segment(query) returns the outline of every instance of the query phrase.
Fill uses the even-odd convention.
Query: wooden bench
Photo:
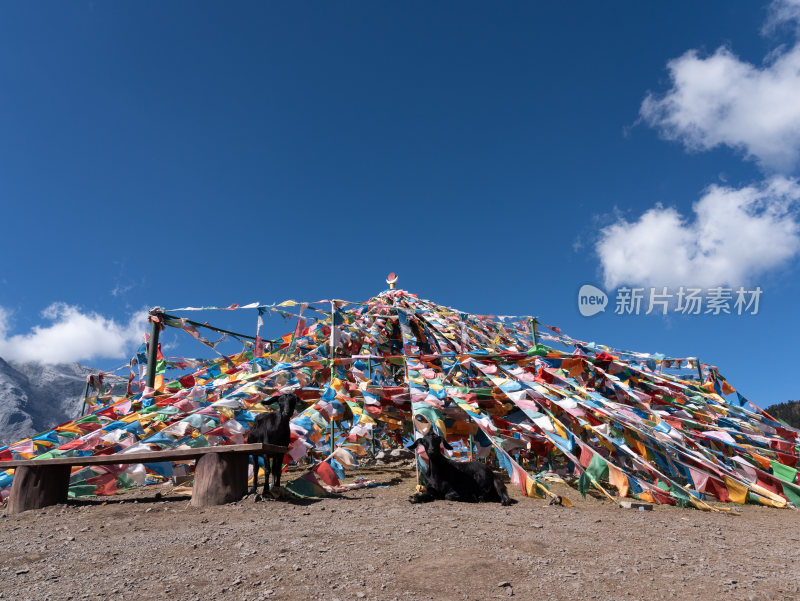
[[[219,505],[240,500],[247,492],[249,455],[255,454],[288,452],[287,447],[257,443],[156,451],[150,451],[79,457],[63,457],[39,460],[35,459],[0,461],[0,470],[15,468],[15,473],[6,513],[12,514],[66,502],[68,497],[69,480],[72,466],[112,465],[190,460],[196,459],[191,504],[195,506]]]

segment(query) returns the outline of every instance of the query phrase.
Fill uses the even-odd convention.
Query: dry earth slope
[[[408,470],[402,471],[403,480],[391,482],[399,472],[390,468],[368,468],[357,473],[387,483],[386,487],[351,491],[341,496],[307,503],[278,501],[255,503],[249,498],[232,505],[202,509],[190,507],[188,497],[167,494],[159,500],[152,489],[112,499],[70,504],[0,518],[0,598],[19,600],[209,600],[448,600],[523,599],[582,600],[666,599],[787,600],[800,598],[798,513],[746,505],[738,516],[667,507],[644,512],[619,509],[608,501],[580,497],[573,489],[558,488],[576,501],[575,508],[551,506],[538,499],[522,499],[513,507],[442,502],[413,506],[406,501],[415,484]]]

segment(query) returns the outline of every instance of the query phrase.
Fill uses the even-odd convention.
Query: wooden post
[[[538,347],[538,335],[537,322],[535,318],[530,318],[530,325],[532,340],[534,344],[534,348]]]
[[[333,377],[333,361],[335,357],[335,345],[334,347],[335,339],[335,301],[331,300],[331,323],[330,342],[329,340],[330,347],[331,371],[331,381]]]
[[[331,327],[329,344],[330,346],[330,372],[329,381],[331,385],[335,376],[335,323],[336,305],[334,300],[331,300]],[[335,439],[336,431],[335,422],[332,415],[330,420],[329,429],[330,451],[332,455],[335,449]]]
[[[8,514],[14,514],[33,509],[38,509],[55,504],[66,503],[68,496],[69,479],[71,470],[69,465],[46,465],[42,466],[16,466],[7,510]]]
[[[409,397],[411,397],[411,393],[409,383],[407,361],[407,357],[404,347],[403,352],[404,382],[409,392]],[[419,462],[415,446],[414,455],[414,460],[416,479],[416,487],[417,491],[420,491],[420,477]],[[413,410],[413,400],[411,400],[412,408],[412,439],[415,439],[416,429],[416,422]],[[432,423],[430,427],[434,427]]]
[[[375,457],[375,438],[377,422],[370,431],[371,447],[371,455],[374,460]],[[372,384],[372,362],[371,357],[368,360],[368,367],[369,383]],[[366,413],[366,401],[364,400],[363,406],[362,410]]]
[[[151,328],[148,346],[148,355],[147,372],[146,387],[150,388],[154,388],[156,375],[157,353],[160,328],[158,323],[151,318],[161,314],[161,307],[156,307],[150,310],[150,316]]]
[[[79,418],[85,414],[90,384],[90,375],[87,374],[85,387],[83,397],[83,401],[81,410]]]
[[[196,462],[194,482],[191,501],[191,505],[199,507],[220,505],[237,501],[243,498],[247,490],[248,478],[248,455],[239,453],[208,453],[198,458]]]

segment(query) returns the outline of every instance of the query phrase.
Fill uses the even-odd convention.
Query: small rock
[[[29,568],[24,568],[16,571],[15,574],[17,576],[29,573]]]
[[[366,594],[360,591],[356,593],[356,597],[360,599],[362,599],[366,597]]]
[[[497,584],[498,587],[511,587],[511,583],[508,581],[502,581]]]

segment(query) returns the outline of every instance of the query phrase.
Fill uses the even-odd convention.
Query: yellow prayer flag
[[[638,494],[638,498],[643,501],[651,503],[655,503],[656,502],[652,495],[649,491],[642,491],[644,492]]]
[[[218,407],[217,409],[218,413],[232,420],[235,416],[235,412],[233,408],[227,407]]]
[[[609,472],[609,481],[613,486],[617,488],[620,497],[627,497],[629,490],[629,484],[627,476],[618,468],[609,462],[608,464]]]
[[[732,502],[741,504],[745,504],[747,500],[748,487],[741,483],[726,476],[724,476],[725,485],[728,490],[728,493]]]

